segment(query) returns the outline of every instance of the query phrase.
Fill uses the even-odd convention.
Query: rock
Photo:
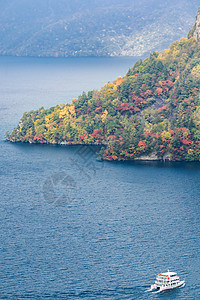
[[[195,23],[189,34],[189,37],[193,37],[192,36],[198,41],[200,41],[200,6],[199,8],[196,19]]]
[[[66,141],[63,141],[59,144],[62,145],[67,145],[70,144]]]
[[[133,160],[142,161],[163,161],[170,160],[170,158],[168,154],[162,157],[157,156],[155,153],[151,155],[144,155],[136,158]]]

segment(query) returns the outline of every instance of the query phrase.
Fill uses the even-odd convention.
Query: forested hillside
[[[26,112],[17,126],[8,138],[12,142],[48,143],[69,144],[102,144],[101,158],[112,160],[131,160],[139,158],[145,155],[154,159],[165,158],[172,160],[200,160],[200,44],[192,36],[189,40],[184,38],[178,42],[174,42],[169,49],[162,52],[155,52],[147,59],[138,61],[127,73],[123,78],[117,78],[114,82],[106,84],[98,91],[91,91],[87,94],[83,93],[78,99],[73,99],[71,104],[57,105],[48,109],[41,108],[36,111]]]
[[[192,26],[198,5],[198,0],[167,0],[163,1],[159,0],[90,0],[61,0],[57,1],[53,0],[10,0],[8,1],[0,0],[0,38],[1,42],[0,47],[0,55],[29,56],[58,56],[62,57],[71,56],[109,56],[124,55],[137,56],[157,50],[161,50],[168,47],[171,42],[186,36],[189,30]]]

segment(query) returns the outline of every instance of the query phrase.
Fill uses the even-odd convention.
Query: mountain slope
[[[143,0],[139,1],[133,0],[92,0],[73,0],[61,0],[57,1],[51,0],[28,0],[10,0],[9,2],[0,0],[1,7],[0,16],[0,55],[41,56],[68,56],[109,55],[142,55],[150,52],[156,49],[160,50],[166,47],[173,41],[181,37],[186,35],[192,24],[198,4],[198,0],[179,0],[175,1],[169,0],[164,1],[156,0]]]

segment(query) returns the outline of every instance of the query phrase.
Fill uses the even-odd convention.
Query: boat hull
[[[184,281],[180,281],[176,286],[162,287],[160,287],[160,291],[170,290],[181,287],[181,286],[185,285],[185,282]]]
[[[155,285],[157,284],[151,285],[151,287],[150,291],[157,291],[161,292],[162,291],[171,290],[176,288],[183,287],[185,285],[185,281],[181,281],[175,286],[166,286],[166,287]]]

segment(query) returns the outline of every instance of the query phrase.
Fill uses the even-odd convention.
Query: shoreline
[[[200,162],[197,160],[192,160],[194,161],[186,160],[174,160],[170,158],[170,154],[167,154],[162,157],[156,155],[158,154],[154,153],[153,153],[149,155],[145,154],[139,157],[136,157],[132,159],[121,158],[115,159],[111,159],[107,157],[99,157],[97,156],[96,160],[99,161],[118,162]],[[70,146],[76,146],[95,147],[103,147],[107,145],[105,144],[88,144],[78,143],[60,142],[62,143],[54,142],[36,142],[31,141],[27,142],[17,141],[13,141],[6,138],[5,141],[8,142],[15,144],[38,145],[48,145],[65,147]]]

